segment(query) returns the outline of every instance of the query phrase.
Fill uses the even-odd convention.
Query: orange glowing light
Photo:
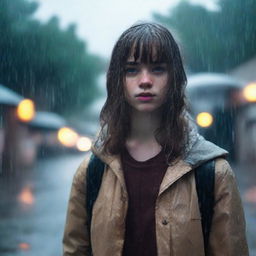
[[[28,243],[22,242],[24,243],[20,243],[19,246],[20,249],[25,251],[30,249],[30,245]]]
[[[77,141],[76,145],[79,151],[89,151],[91,148],[92,144],[91,139],[90,139],[87,137],[80,137]]]
[[[34,197],[33,195],[30,187],[27,187],[23,189],[20,194],[18,198],[20,202],[24,204],[31,205],[34,203]]]
[[[32,100],[28,99],[23,99],[19,104],[17,108],[17,113],[18,117],[21,121],[26,122],[30,121],[34,118],[35,114],[35,109],[34,102]]]
[[[78,135],[73,129],[66,127],[62,127],[64,128],[59,129],[58,134],[58,138],[61,143],[65,146],[68,147],[72,147],[76,145],[78,139]]]
[[[248,102],[256,102],[256,83],[252,83],[248,84],[245,88],[244,87],[243,94],[245,98]]]

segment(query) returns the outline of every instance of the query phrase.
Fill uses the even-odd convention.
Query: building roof
[[[187,83],[188,88],[199,87],[203,86],[207,86],[208,88],[220,86],[233,87],[241,88],[243,85],[243,83],[238,79],[231,76],[220,73],[199,73],[191,75],[188,78],[188,85]]]
[[[51,112],[41,111],[37,111],[36,114],[35,118],[31,121],[29,123],[30,126],[35,127],[40,129],[44,129],[57,130],[66,125],[67,123],[65,119],[59,115],[55,113]]]
[[[0,104],[13,106],[17,106],[20,102],[20,101],[24,99],[23,97],[10,89],[0,84]]]

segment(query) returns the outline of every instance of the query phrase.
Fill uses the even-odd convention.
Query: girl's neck
[[[156,131],[160,124],[161,112],[159,111],[150,112],[150,113],[132,110],[131,117],[131,129],[128,137],[126,141],[126,147],[128,151],[133,158],[138,161],[144,161],[153,157],[158,154],[161,150],[161,146],[156,139],[155,135],[155,131]]]
[[[158,154],[161,150],[161,145],[157,141],[155,137],[155,132],[159,126],[161,117],[160,113],[143,113],[134,111],[131,116],[131,128],[130,133],[126,141],[126,147],[128,151],[133,158],[138,161],[144,161],[149,159],[153,157]]]
[[[137,141],[143,142],[155,140],[155,132],[160,125],[161,116],[159,112],[159,111],[152,112],[148,113],[135,111],[132,111],[131,116],[131,128],[130,133],[128,139],[136,140]]]

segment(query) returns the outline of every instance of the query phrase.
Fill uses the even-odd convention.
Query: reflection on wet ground
[[[67,203],[73,175],[77,167],[84,157],[84,155],[67,155],[61,157],[44,160],[39,161],[33,170],[27,171],[20,170],[20,174],[4,179],[0,178],[0,256],[21,256],[25,255],[32,256],[62,256],[62,239]],[[250,248],[250,256],[256,256],[256,170],[251,166],[245,166],[233,165],[244,205],[247,224],[247,235]]]
[[[28,171],[24,171],[22,175],[11,177],[5,180],[1,179],[0,194],[1,199],[0,204],[0,255],[5,256],[25,255],[38,256],[58,256],[62,255],[62,239],[67,203],[73,175],[76,169],[84,156],[77,155],[68,156],[39,161],[33,170]]]

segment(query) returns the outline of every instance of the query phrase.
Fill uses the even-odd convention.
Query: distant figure
[[[228,152],[205,140],[197,132],[186,111],[184,91],[186,83],[186,76],[178,47],[171,33],[163,26],[153,23],[138,23],[123,32],[114,47],[107,75],[107,99],[100,116],[101,130],[95,142],[90,159],[83,160],[74,177],[69,202],[64,237],[64,256],[201,256],[205,255],[226,256],[248,256],[248,249],[245,234],[245,220],[240,198],[233,172],[225,158]]]

